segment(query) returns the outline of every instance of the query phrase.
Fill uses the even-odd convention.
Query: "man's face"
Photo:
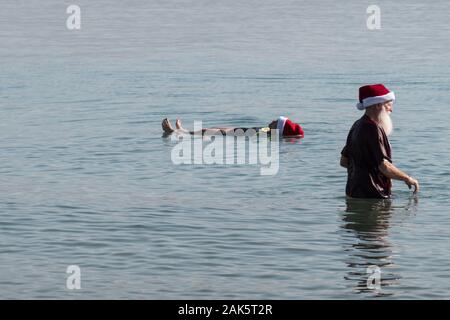
[[[389,102],[385,102],[383,105],[383,109],[389,113],[389,114],[393,112],[393,101],[387,101]]]
[[[393,124],[390,115],[393,109],[393,103],[394,102],[391,101],[384,103],[382,105],[381,111],[379,116],[380,124],[383,128],[385,132],[388,136],[392,133],[393,129]]]
[[[277,120],[273,120],[269,125],[269,128],[272,129],[276,129],[277,127]]]

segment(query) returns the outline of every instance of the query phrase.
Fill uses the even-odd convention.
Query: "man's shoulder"
[[[352,132],[353,132],[352,136],[357,139],[361,141],[365,141],[374,139],[379,140],[381,134],[379,128],[379,126],[372,120],[369,117],[363,116],[355,122],[352,128]]]
[[[378,130],[378,125],[372,120],[369,117],[365,116],[364,116],[359,119],[353,124],[353,128],[358,128],[359,130],[376,131]]]

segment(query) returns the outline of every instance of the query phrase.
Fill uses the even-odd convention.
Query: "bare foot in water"
[[[178,119],[176,121],[176,128],[179,130],[183,130],[181,123],[181,121],[182,120]]]
[[[162,124],[162,128],[164,132],[164,133],[169,134],[174,132],[175,131],[172,126],[168,119],[166,117],[164,120],[163,118]]]

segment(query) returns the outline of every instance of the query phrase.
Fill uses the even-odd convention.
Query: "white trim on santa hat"
[[[283,137],[283,132],[285,124],[288,119],[287,117],[281,116],[280,116],[277,121],[277,128],[279,131],[280,138],[282,135]]]
[[[370,97],[363,99],[362,103],[358,102],[356,106],[358,110],[363,110],[366,108],[375,104],[386,102],[391,100],[395,100],[395,95],[393,91],[381,96]]]

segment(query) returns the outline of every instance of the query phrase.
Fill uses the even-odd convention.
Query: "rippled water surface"
[[[361,2],[307,1],[129,1],[115,4],[105,1],[76,1],[81,8],[81,31],[70,31],[66,27],[68,1],[5,1],[1,3],[0,20],[0,298],[216,298],[283,299],[448,298],[450,285],[449,218],[450,153],[448,146],[450,110],[449,6],[447,2],[377,1],[381,9],[381,30],[367,30],[367,5]],[[348,201],[344,196],[346,173],[337,163],[350,125],[361,115],[354,106],[359,85],[382,81],[398,95],[393,114],[395,130],[391,138],[395,164],[421,181],[421,194],[413,199],[405,184],[394,182],[394,198],[389,201]],[[307,136],[299,141],[281,141],[279,172],[273,176],[261,176],[259,165],[174,165],[170,158],[175,142],[161,136],[161,119],[182,117],[185,126],[192,129],[194,120],[202,120],[205,126],[223,125],[248,126],[265,125],[281,114],[301,122]],[[66,267],[77,264],[81,269],[81,291],[66,290]],[[381,290],[367,289],[367,266],[378,266],[381,271]]]

